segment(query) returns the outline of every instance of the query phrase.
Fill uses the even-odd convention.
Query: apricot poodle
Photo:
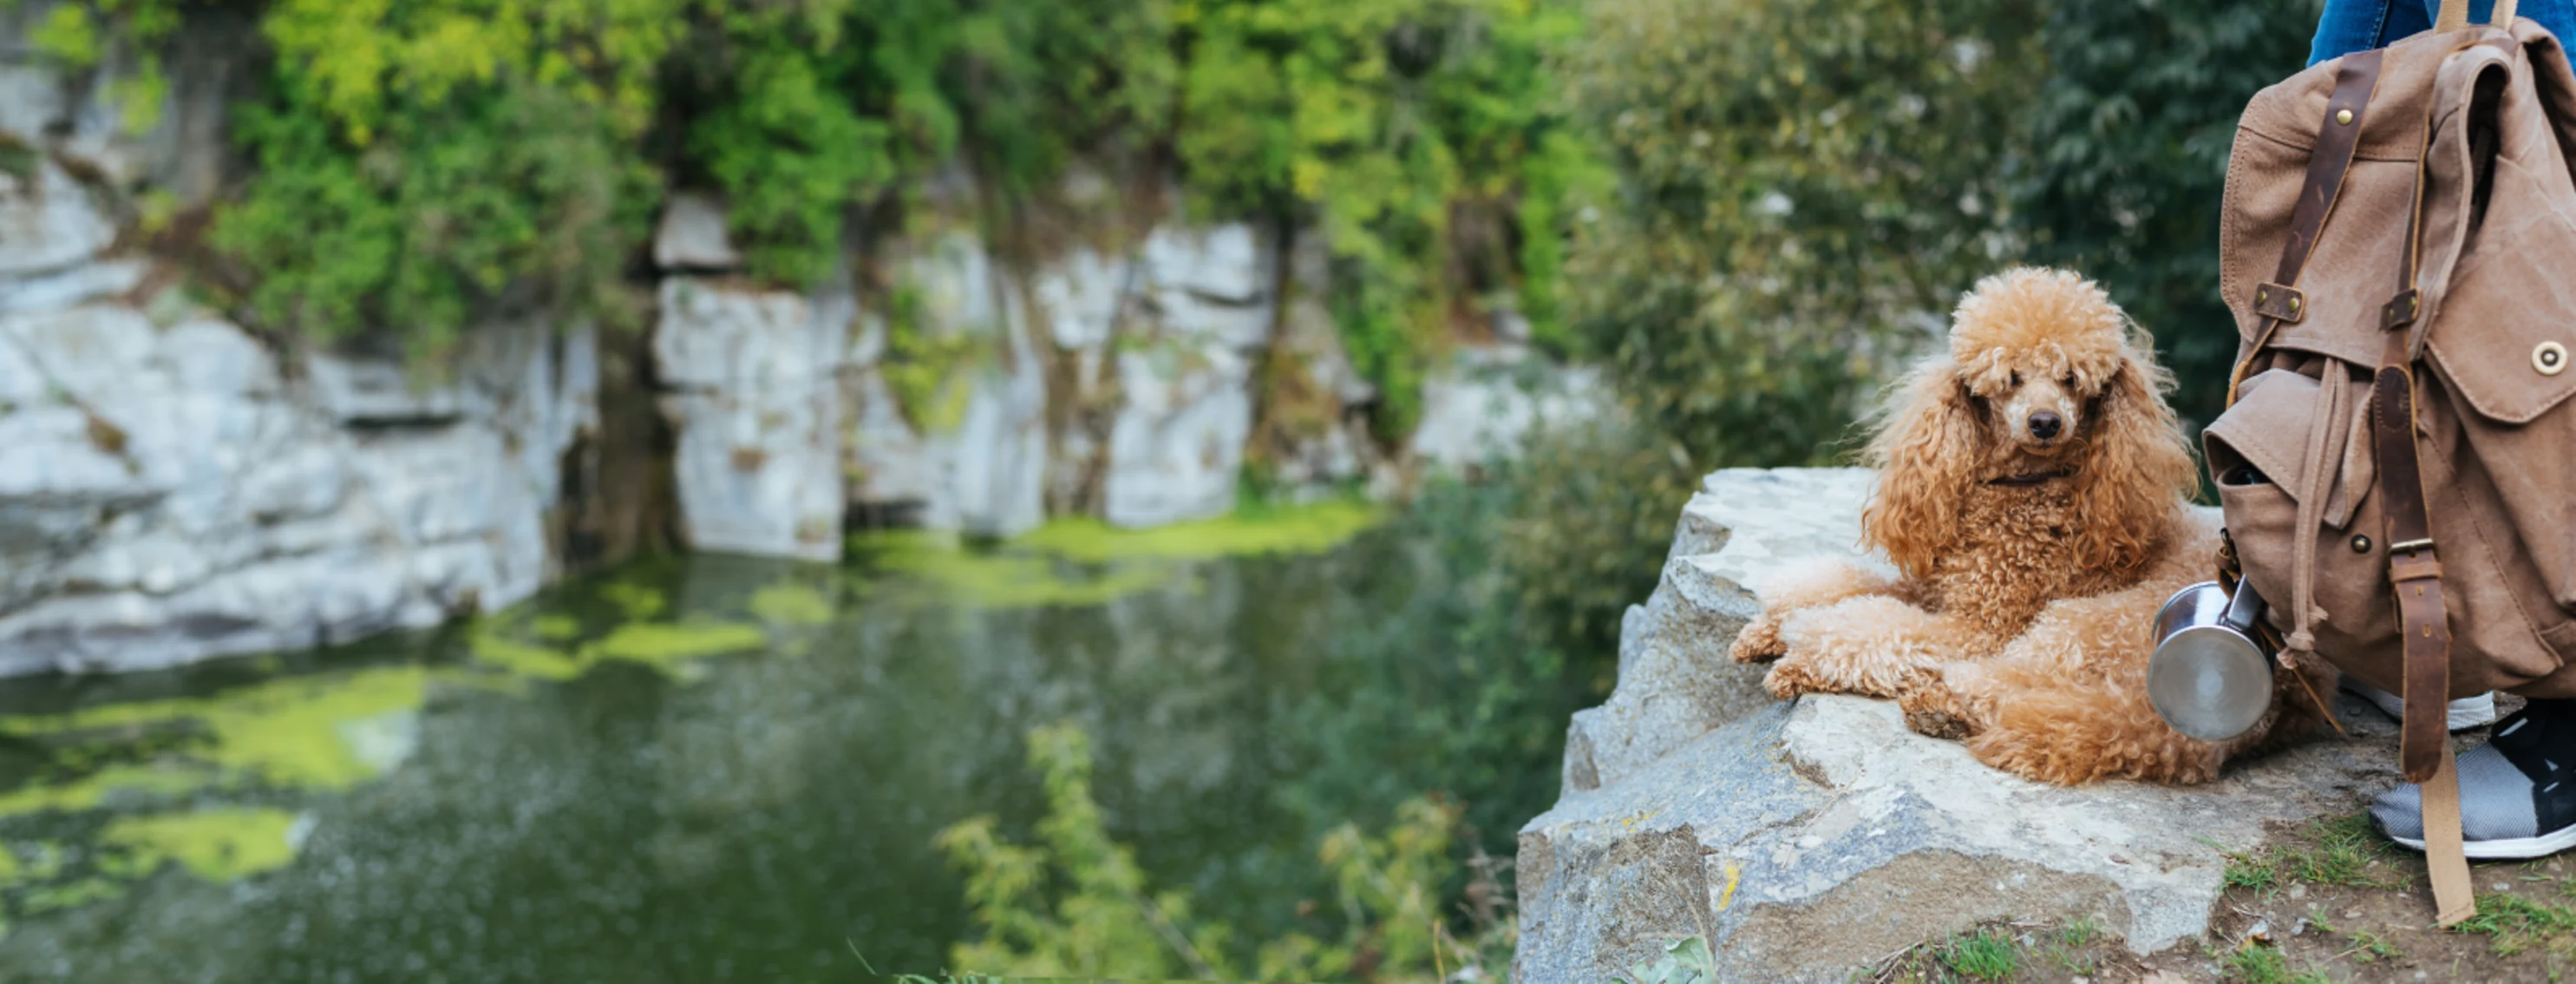
[[[2332,692],[2321,667],[2303,684],[2290,668],[2275,673],[2273,707],[2249,734],[2217,744],[2189,739],[2165,725],[2150,706],[2144,681],[2153,615],[2174,592],[2213,575],[2218,531],[2189,507],[2198,472],[2164,394],[2172,385],[2146,340],[2099,287],[2069,272],[2019,268],[1980,281],[1954,311],[1947,352],[1928,359],[1892,390],[1868,451],[1879,482],[1863,518],[1864,542],[1885,552],[1900,574],[1893,579],[1838,561],[1784,574],[1760,590],[1764,613],[1739,634],[1731,653],[1738,662],[1776,660],[1764,682],[1776,698],[1828,691],[1897,698],[1915,731],[1960,739],[1985,763],[2035,780],[2074,785],[2110,775],[2178,784],[2209,780],[2229,757],[2303,734],[2317,716],[2312,693]]]

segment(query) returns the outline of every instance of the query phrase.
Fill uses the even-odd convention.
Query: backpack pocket
[[[2272,625],[2285,634],[2290,630],[2296,572],[2294,550],[2299,519],[2298,496],[2306,490],[2302,467],[2321,382],[2285,368],[2254,375],[2240,389],[2239,401],[2203,432],[2204,449],[2243,574],[2270,604]],[[2373,474],[2366,441],[2355,449],[2349,426],[2329,438],[2327,464],[2337,475],[2326,487],[2327,506],[2318,529],[2311,603],[2320,613],[2311,626],[2319,653],[2362,679],[2393,692],[2399,685],[2403,667],[2392,600],[2384,574],[2385,556],[2375,542],[2382,524],[2369,487]],[[2348,382],[2345,403],[2356,421],[2369,395],[2365,384]],[[2367,553],[2354,550],[2354,535],[2372,541]]]

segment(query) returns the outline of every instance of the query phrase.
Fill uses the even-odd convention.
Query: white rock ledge
[[[2348,812],[2395,781],[2393,728],[2370,713],[2346,708],[2355,741],[2324,739],[2236,767],[2206,787],[2170,788],[2115,780],[2075,790],[2034,784],[1980,765],[1957,743],[1914,735],[1891,702],[1830,695],[1777,704],[1758,689],[1759,671],[1730,663],[1725,649],[1755,608],[1749,588],[1785,564],[1828,553],[1853,553],[1870,476],[1857,470],[1725,470],[1710,476],[1684,513],[1661,586],[1624,624],[1619,687],[1603,706],[1576,714],[1569,736],[1563,798],[1520,831],[1517,873],[1523,928],[1513,978],[1533,982],[1603,980],[1688,935],[1709,938],[1730,981],[1843,980],[1856,968],[1905,946],[1995,918],[2093,915],[2141,954],[2168,948],[2205,932],[2226,862],[2212,844],[2246,847],[2264,840],[2266,823]]]

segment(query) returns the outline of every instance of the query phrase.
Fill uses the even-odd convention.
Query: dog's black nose
[[[2029,430],[2033,437],[2041,441],[2052,440],[2059,434],[2063,426],[2062,418],[2055,412],[2042,410],[2034,412],[2029,416],[2028,423]]]

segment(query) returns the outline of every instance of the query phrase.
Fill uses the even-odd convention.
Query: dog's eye
[[[2018,387],[2024,382],[2021,374],[2016,371],[2009,374],[2009,386]]]
[[[2076,377],[2073,373],[2069,373],[2061,378],[2060,382],[2062,386],[2068,389],[2073,389],[2076,385]]]

